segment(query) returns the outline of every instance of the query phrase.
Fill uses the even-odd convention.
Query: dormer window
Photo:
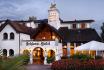
[[[14,37],[14,33],[10,33],[10,39],[14,39],[15,35]]]
[[[6,40],[8,39],[8,34],[6,33],[3,34],[3,39]]]

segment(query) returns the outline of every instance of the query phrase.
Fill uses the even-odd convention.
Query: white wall
[[[17,55],[19,52],[18,48],[19,50],[18,45],[19,47],[19,34],[17,33],[16,32],[10,25],[6,25],[4,29],[0,32],[0,47],[3,49],[7,49],[7,53],[8,51],[7,56],[9,56],[9,50],[12,49],[14,50],[14,54]],[[3,40],[3,35],[4,33],[8,33],[8,39],[7,40]],[[15,36],[14,40],[10,40],[10,33],[13,32]]]
[[[91,23],[87,23],[86,29],[87,28],[91,28]]]
[[[63,24],[65,23],[61,24],[61,27],[68,27],[68,29],[72,29],[72,28],[71,24]]]
[[[21,40],[30,40],[30,35],[25,34],[21,33],[20,34],[18,33],[8,24],[9,25],[6,25],[4,29],[0,32],[0,47],[3,49],[7,49],[7,56],[9,56],[9,50],[12,49],[14,50],[14,55],[18,55],[19,53],[19,47],[22,48],[24,47],[21,47]],[[4,33],[8,33],[8,39],[7,40],[3,40],[3,35]],[[13,32],[15,36],[14,40],[10,40],[10,33]],[[19,40],[20,40],[20,41],[19,42]]]
[[[53,50],[55,53],[56,57],[58,57],[62,56],[62,52],[63,54],[62,49],[62,44],[57,42],[58,41],[22,41],[22,45],[20,46],[25,46],[21,51],[22,54],[25,49],[26,49],[30,51],[31,51],[31,54],[35,48],[39,47],[43,49],[44,51],[44,57],[46,53],[47,55],[49,50]],[[30,45],[26,46],[26,42],[30,42],[39,43],[39,45]],[[50,45],[41,45],[41,42],[50,42]],[[57,44],[56,45],[56,43],[57,43]]]
[[[9,50],[12,49],[14,50],[14,55],[18,55],[19,53],[19,46],[20,48],[20,53],[24,53],[22,52],[26,49],[30,49],[32,53],[34,49],[34,48],[39,47],[41,47],[44,51],[44,57],[46,53],[47,55],[48,53],[49,50],[53,50],[54,51],[56,56],[56,60],[59,60],[62,55],[63,51],[62,53],[62,44],[60,43],[57,42],[59,41],[50,41],[50,45],[43,45],[45,46],[39,45],[31,45],[33,46],[29,45],[31,46],[26,46],[26,43],[25,43],[21,41],[25,40],[29,41],[30,39],[30,35],[25,34],[21,33],[17,33],[9,24],[7,25],[6,25],[4,29],[0,32],[0,47],[3,49],[7,49],[7,56],[9,56]],[[13,39],[15,40],[10,40],[10,34],[11,32],[14,33],[15,38]],[[3,34],[6,33],[8,34],[8,39],[6,40],[3,39]]]
[[[20,34],[20,53],[22,54],[24,49],[26,49],[26,45],[21,42],[24,40],[30,40],[30,35],[25,34],[21,33]]]
[[[68,23],[70,24],[67,23],[67,24],[62,23],[64,24],[61,24],[61,27],[68,27],[68,29],[73,29],[73,24]],[[76,28],[79,29],[81,28],[81,23],[77,23],[79,24],[76,24]],[[86,28],[90,28],[90,24],[92,23],[84,23],[86,24]]]

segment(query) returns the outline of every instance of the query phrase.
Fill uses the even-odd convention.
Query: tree
[[[103,24],[101,27],[102,33],[101,32],[101,37],[104,43],[104,21]]]

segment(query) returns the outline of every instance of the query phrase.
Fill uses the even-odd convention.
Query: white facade
[[[30,39],[30,35],[25,34],[21,33],[17,33],[13,28],[11,25],[7,24],[4,28],[0,33],[0,47],[2,50],[5,49],[7,50],[7,57],[11,56],[10,55],[9,53],[11,52],[8,50],[12,49],[14,52],[14,56],[16,56],[20,54],[23,54],[23,51],[26,50],[30,51],[31,55],[29,56],[31,56],[30,60],[31,58],[31,63],[33,63],[33,50],[38,47],[42,48],[44,50],[44,54],[45,60],[47,55],[48,55],[48,51],[51,50],[53,50],[55,52],[56,60],[59,60],[62,55],[62,45],[60,42],[59,44],[57,40],[55,41],[31,41]],[[3,34],[6,33],[8,34],[8,37],[5,41],[3,38]],[[10,39],[10,33],[14,33],[14,39]],[[41,43],[38,45],[33,43]],[[29,44],[27,46],[27,43],[31,43]],[[47,62],[43,63],[46,64],[46,63]]]
[[[2,49],[6,49],[7,51],[7,56],[9,56],[9,50],[12,49],[14,50],[14,55],[18,55],[20,50],[19,49],[21,41],[22,40],[26,40],[30,39],[30,36],[26,34],[21,33],[17,33],[9,24],[7,25],[6,25],[4,29],[0,32],[0,46]],[[4,40],[3,38],[3,34],[6,33],[8,34],[8,39]],[[10,33],[14,33],[14,39],[10,39]]]
[[[15,51],[14,54],[15,55],[17,55],[19,52],[19,34],[17,33],[16,32],[10,25],[9,25],[5,26],[5,27],[0,33],[0,47],[3,49],[7,49],[7,56],[9,56],[9,50],[12,49]],[[10,33],[13,32],[15,36],[14,40],[10,40]],[[3,39],[3,34],[6,33],[8,34],[8,39],[6,40]],[[18,49],[18,50],[17,51],[17,49]]]
[[[34,49],[38,47],[43,49],[44,52],[43,55],[45,58],[46,59],[47,59],[48,51],[53,50],[55,53],[56,60],[62,59],[61,58],[63,52],[62,51],[62,44],[57,42],[58,41],[35,41],[29,40],[31,41],[27,40],[22,40],[21,48],[22,46],[21,51],[21,55],[23,51],[27,49],[28,50],[30,51],[31,55],[35,54],[33,53]],[[32,63],[33,63],[33,59],[32,61],[33,57],[34,56],[31,56],[30,61]],[[46,62],[43,64],[48,64]],[[45,59],[44,61],[46,61]]]

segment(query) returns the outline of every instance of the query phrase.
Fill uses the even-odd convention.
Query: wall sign
[[[50,41],[43,41],[39,42],[41,41],[37,42],[34,41],[30,42],[26,42],[26,46],[32,45],[30,46],[35,45],[42,45],[40,46],[50,45]]]

